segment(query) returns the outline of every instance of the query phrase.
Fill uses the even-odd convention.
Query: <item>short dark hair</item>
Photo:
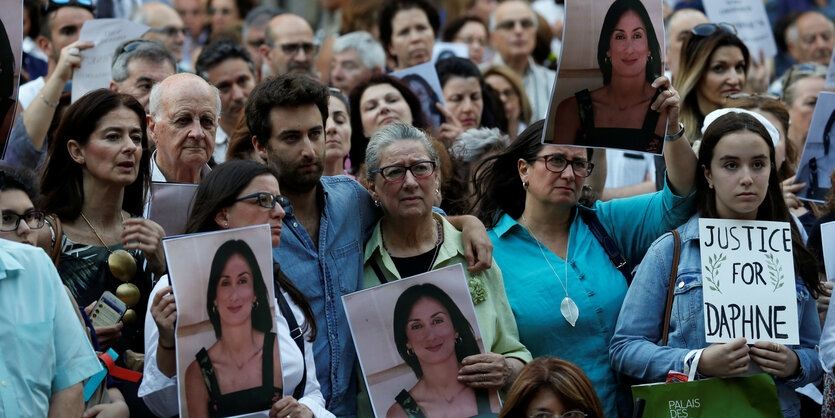
[[[28,36],[34,40],[40,33],[42,14],[41,15],[42,6],[41,2],[37,0],[24,0],[24,10],[28,12],[29,14],[30,29],[28,33],[23,34],[24,37]]]
[[[397,13],[404,10],[417,9],[422,10],[426,16],[433,31],[433,38],[437,35],[440,28],[440,19],[437,10],[428,2],[424,0],[395,0],[386,4],[380,12],[379,25],[380,40],[387,55],[391,56],[389,49],[393,33],[392,20]]]
[[[257,301],[252,306],[251,321],[253,329],[266,333],[272,330],[272,314],[268,303],[266,286],[256,258],[250,246],[244,240],[228,240],[217,249],[211,264],[207,294],[206,306],[209,319],[213,327],[217,339],[222,338],[222,332],[219,313],[214,305],[217,295],[217,289],[220,279],[228,261],[235,255],[239,255],[246,261],[252,272],[253,288]]]
[[[38,179],[35,173],[28,169],[21,167],[16,167],[4,164],[0,164],[0,171],[4,176],[5,181],[0,186],[0,191],[20,190],[24,192],[32,202],[35,207],[39,205]]]
[[[172,71],[176,72],[178,68],[177,60],[169,50],[161,43],[154,41],[142,39],[133,39],[122,43],[116,48],[111,59],[111,77],[113,81],[122,82],[130,76],[127,68],[131,61],[135,59],[142,59],[157,64],[168,62],[171,65]]]
[[[72,139],[83,145],[88,142],[100,119],[112,111],[121,108],[126,108],[134,113],[138,118],[142,134],[141,141],[142,154],[137,177],[133,183],[125,187],[122,209],[134,215],[143,214],[145,194],[150,184],[150,154],[148,146],[146,113],[143,107],[133,96],[114,92],[108,89],[97,89],[86,94],[71,105],[65,112],[54,136],[50,141],[47,160],[41,179],[42,209],[47,212],[52,212],[65,221],[77,219],[81,213],[81,208],[84,200],[82,166],[74,161],[69,154],[67,143]]]
[[[646,9],[640,0],[616,0],[610,7],[604,19],[597,48],[597,59],[600,70],[603,75],[604,86],[611,82],[612,72],[611,59],[607,64],[606,60],[606,54],[610,49],[611,37],[620,18],[628,11],[633,11],[639,16],[645,26],[647,43],[650,51],[650,59],[647,60],[645,78],[649,84],[662,74],[661,52],[659,42],[651,20]]]
[[[458,334],[461,342],[456,342],[455,347],[456,356],[459,363],[468,356],[480,353],[472,327],[458,307],[448,294],[434,284],[426,283],[412,286],[407,289],[398,297],[394,310],[393,326],[394,342],[401,357],[412,370],[419,380],[423,375],[419,360],[413,352],[410,355],[407,345],[406,329],[411,312],[415,304],[423,298],[429,298],[435,300],[445,308],[449,314],[454,329]]]
[[[306,75],[290,73],[268,78],[255,86],[249,96],[246,104],[245,113],[249,130],[259,144],[266,144],[272,133],[273,128],[270,118],[270,113],[273,108],[280,107],[289,108],[312,104],[316,105],[321,114],[323,127],[328,117],[328,101],[329,97],[328,88],[323,84]]]
[[[360,106],[361,98],[364,92],[370,87],[382,84],[388,84],[400,92],[409,107],[413,118],[412,125],[420,129],[427,130],[430,126],[427,116],[423,112],[420,101],[413,91],[403,81],[388,74],[377,73],[373,75],[366,81],[359,84],[352,92],[350,98],[350,114],[352,130],[350,155],[353,165],[358,168],[365,160],[365,152],[369,139],[364,134],[362,127],[362,114]]]
[[[39,34],[52,41],[51,34],[52,20],[59,9],[66,7],[74,7],[84,9],[88,11],[95,16],[94,7],[91,5],[82,4],[75,0],[70,0],[69,2],[60,4],[56,3],[49,4],[50,0],[43,0],[48,7],[46,8],[41,8],[40,23],[40,30]]]
[[[461,16],[447,23],[441,33],[441,40],[444,42],[452,42],[460,30],[468,23],[472,22],[477,23],[483,26],[485,30],[485,33],[489,34],[489,31],[485,22],[477,17],[470,15],[464,15],[466,16]]]
[[[208,70],[229,59],[241,59],[246,62],[253,76],[256,72],[252,58],[246,48],[231,39],[223,38],[224,39],[215,40],[204,46],[195,64],[195,73],[208,82],[209,78]]]
[[[484,80],[481,73],[476,65],[471,61],[469,59],[457,57],[451,57],[439,60],[438,60],[435,66],[442,88],[450,78],[455,77],[466,78],[473,77],[477,79],[482,89],[484,85]]]

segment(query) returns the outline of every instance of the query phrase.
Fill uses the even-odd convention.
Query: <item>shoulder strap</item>
[[[479,388],[474,390],[477,404],[477,408],[478,416],[486,416],[486,414],[492,414],[489,393],[487,389]]]
[[[210,400],[210,406],[209,410],[211,411],[216,404],[217,406],[217,400],[220,399],[221,395],[219,387],[211,361],[205,348],[202,348],[195,356],[208,391]]]
[[[60,260],[62,239],[63,234],[61,220],[54,214],[49,214],[44,218],[51,229],[53,237],[52,236],[51,244],[50,257],[57,269]]]
[[[275,337],[275,333],[271,332],[267,332],[264,336],[264,345],[262,351],[262,387],[271,388],[274,386],[273,376],[274,354],[273,349]]]
[[[592,130],[594,126],[594,118],[593,107],[590,95],[590,91],[587,89],[574,93],[578,103],[579,112],[579,116],[581,124],[581,130],[585,135]]]
[[[425,416],[415,400],[411,396],[405,389],[402,389],[395,398],[396,403],[400,405],[403,409],[406,414],[409,418],[425,418]]]
[[[666,303],[663,329],[662,334],[662,347],[667,345],[673,299],[680,254],[681,244],[679,234],[677,230],[673,230],[672,233],[674,240],[674,250],[668,286],[668,290]]]
[[[296,387],[293,392],[293,397],[297,400],[301,399],[305,392],[307,375],[303,333],[296,320],[289,305],[280,290],[281,289],[277,287],[276,296],[281,314],[287,322],[290,330],[290,335],[300,350],[303,362],[303,372],[301,381]]]
[[[605,251],[613,264],[621,273],[625,278],[628,286],[631,284],[633,278],[629,264],[619,249],[614,241],[605,230],[594,211],[578,205],[578,210],[583,220]]]
[[[388,282],[388,281],[385,276],[381,270],[374,257],[372,256],[373,257],[369,258],[369,262],[371,266],[378,278],[381,284],[384,284]]]
[[[660,113],[656,111],[649,108],[646,113],[645,118],[643,122],[642,131],[655,135],[655,131],[659,117],[660,117]],[[656,89],[656,91],[652,98],[650,102],[650,106],[653,104],[662,91],[661,89]]]

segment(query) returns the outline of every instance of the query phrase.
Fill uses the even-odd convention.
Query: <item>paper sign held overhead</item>
[[[72,103],[88,92],[100,88],[107,88],[112,78],[111,68],[112,58],[117,47],[122,43],[128,40],[139,38],[150,28],[124,19],[94,19],[85,22],[80,32],[79,40],[93,43],[94,47],[81,51],[82,61],[81,67],[74,71],[72,81],[72,93],[71,97]]]
[[[821,224],[821,232],[822,248],[826,277],[828,281],[835,281],[835,221],[834,221]]]
[[[744,43],[749,50],[751,58],[758,63],[761,50],[766,59],[774,57],[777,53],[777,47],[767,14],[762,0],[702,0],[707,16],[711,22],[723,22],[732,24],[737,30],[737,35]]]
[[[729,342],[737,338],[745,338],[750,345],[758,341],[775,342],[785,345],[799,344],[797,304],[790,224],[785,222],[747,221],[701,218],[699,222],[702,278],[704,322],[707,343]]]

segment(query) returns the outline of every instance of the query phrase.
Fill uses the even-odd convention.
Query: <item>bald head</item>
[[[132,21],[149,26],[151,29],[143,35],[143,38],[156,41],[162,43],[176,57],[178,61],[182,59],[182,51],[185,40],[185,26],[180,16],[175,9],[163,3],[157,2],[153,2],[144,4],[135,11],[131,18]]]
[[[313,30],[306,20],[296,14],[280,14],[268,22],[265,38],[266,44],[261,46],[260,51],[264,59],[269,62],[274,76],[292,72],[302,73],[313,75],[314,69],[313,65],[315,57],[318,52],[318,46],[314,44],[314,34]]]
[[[709,22],[707,16],[699,10],[690,8],[685,8],[675,12],[667,19],[665,32],[666,42],[666,59],[670,70],[674,77],[677,73],[680,59],[680,55],[683,42],[686,36],[695,26]]]
[[[515,0],[502,2],[491,15],[489,23],[491,44],[505,62],[526,61],[534,49],[536,42],[536,31],[538,24],[538,20],[528,2]]]
[[[835,24],[824,15],[818,12],[810,11],[800,15],[788,29],[788,43],[789,53],[797,63],[809,62],[815,62],[828,67],[835,42]]]
[[[157,144],[156,164],[168,181],[191,183],[199,181],[199,173],[212,156],[221,103],[217,89],[198,76],[186,73],[180,73],[168,77],[152,89],[150,101],[150,113],[148,117],[148,128],[151,139]]]

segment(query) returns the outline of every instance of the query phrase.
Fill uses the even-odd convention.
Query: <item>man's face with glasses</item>
[[[0,239],[6,239],[12,241],[33,245],[37,245],[37,237],[39,230],[44,226],[44,212],[36,211],[32,202],[24,191],[16,189],[5,189],[0,194]]]
[[[175,57],[178,61],[182,59],[182,49],[186,38],[187,30],[182,20],[179,15],[174,9],[166,5],[160,4],[150,9],[148,24],[151,28],[142,38],[157,41],[164,45]]]
[[[307,74],[313,74],[313,66],[315,57],[318,52],[318,46],[314,42],[313,30],[307,22],[299,16],[287,14],[274,17],[269,24],[272,42],[261,46],[261,53],[269,62],[274,76],[292,72]]]
[[[494,48],[506,61],[514,57],[525,57],[531,54],[535,45],[535,36],[536,32],[533,12],[528,4],[520,1],[508,1],[500,4],[495,13],[495,28],[490,37]]]

